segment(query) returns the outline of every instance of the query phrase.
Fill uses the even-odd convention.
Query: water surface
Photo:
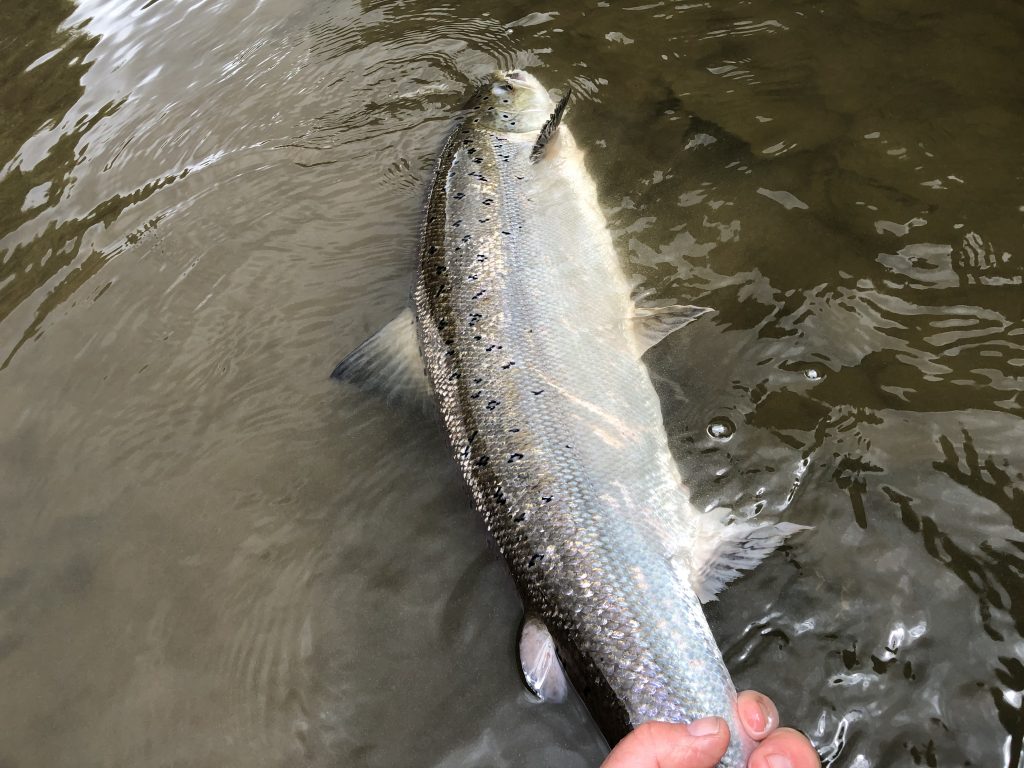
[[[1024,47],[1024,9],[1006,0],[974,8],[949,2],[556,4],[379,2],[0,0],[3,48],[0,112],[0,723],[0,766],[597,766],[605,746],[579,703],[538,706],[521,690],[512,650],[520,609],[509,579],[471,508],[434,420],[328,381],[333,363],[401,309],[409,292],[420,212],[435,155],[470,84],[494,68],[527,67],[552,88],[571,84],[577,97],[567,118],[583,147],[628,271],[653,302],[701,303],[716,309],[648,354],[674,451],[698,502],[813,526],[712,604],[708,615],[738,684],[768,691],[834,766],[1021,766],[1024,734],[1024,265],[1024,140],[1019,53]]]

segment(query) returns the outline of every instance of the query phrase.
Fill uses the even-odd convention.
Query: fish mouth
[[[519,88],[526,88],[534,91],[539,90],[547,94],[547,92],[535,77],[523,70],[519,69],[510,70],[499,72],[499,79],[504,81],[503,85],[508,88],[512,89]]]

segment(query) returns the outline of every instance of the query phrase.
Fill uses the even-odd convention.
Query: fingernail
[[[715,717],[709,717],[695,720],[689,724],[689,733],[696,737],[707,737],[717,735],[721,730],[724,724],[721,718]]]
[[[759,730],[760,733],[765,733],[774,726],[774,713],[772,710],[765,702],[758,700],[758,707],[763,717],[763,721]]]
[[[793,768],[793,764],[787,755],[780,754],[775,754],[767,756],[766,761],[769,768]]]

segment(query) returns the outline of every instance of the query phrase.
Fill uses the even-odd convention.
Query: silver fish
[[[700,606],[741,571],[754,566],[799,525],[757,523],[698,511],[691,503],[668,445],[657,396],[641,357],[647,348],[708,310],[689,306],[637,308],[577,144],[561,119],[568,93],[557,106],[534,76],[517,70],[495,74],[480,88],[442,150],[429,196],[412,311],[407,311],[345,359],[334,372],[338,378],[375,383],[411,395],[431,393],[440,408],[455,457],[480,512],[514,576],[528,614],[520,645],[526,679],[537,693],[555,698],[565,688],[555,653],[611,744],[648,719],[687,722],[713,714],[727,719],[733,738],[721,766],[745,766],[750,747],[735,717],[735,690]]]

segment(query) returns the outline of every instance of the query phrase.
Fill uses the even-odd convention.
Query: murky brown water
[[[434,424],[327,380],[335,361],[404,305],[410,283],[420,206],[435,153],[470,82],[496,67],[526,66],[553,88],[570,81],[579,95],[568,117],[588,156],[624,257],[655,294],[718,309],[650,354],[676,455],[704,501],[763,506],[764,514],[814,526],[713,605],[710,618],[739,684],[768,691],[836,766],[1021,766],[1024,734],[1024,248],[1023,9],[1019,4],[766,2],[528,5],[483,3],[95,0],[0,1],[0,424],[0,766],[596,766],[604,745],[579,704],[536,706],[520,688],[512,650],[520,610],[508,577],[488,546]],[[730,441],[713,440],[706,427],[725,418],[737,427]]]

